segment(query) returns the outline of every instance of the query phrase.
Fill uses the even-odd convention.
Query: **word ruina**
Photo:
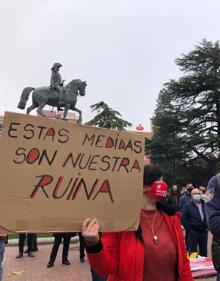
[[[39,192],[43,192],[46,198],[61,199],[71,200],[75,200],[80,191],[84,192],[86,200],[95,200],[99,195],[103,194],[107,195],[112,203],[114,203],[113,197],[110,185],[108,178],[101,182],[99,179],[95,179],[92,184],[89,185],[84,178],[79,175],[75,178],[72,177],[66,180],[63,176],[59,176],[57,180],[53,176],[46,174],[35,177],[39,181],[34,185],[34,189],[31,194],[29,198],[35,198]]]

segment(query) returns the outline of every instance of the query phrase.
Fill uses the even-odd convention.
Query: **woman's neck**
[[[156,200],[150,196],[149,196],[145,194],[144,194],[143,198],[143,202],[142,209],[152,211],[156,210]]]

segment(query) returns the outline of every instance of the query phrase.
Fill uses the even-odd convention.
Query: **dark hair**
[[[138,228],[135,232],[135,234],[138,240],[139,240],[143,243],[144,243],[142,234],[142,230],[140,224],[139,224]]]
[[[154,184],[152,183],[160,179],[162,175],[162,173],[159,168],[158,166],[154,165],[146,165],[144,168],[144,172],[143,183],[145,186],[150,186],[148,185]]]

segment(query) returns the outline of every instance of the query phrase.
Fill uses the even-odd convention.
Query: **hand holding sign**
[[[85,242],[87,246],[92,246],[96,245],[100,241],[99,232],[99,221],[96,219],[92,219],[92,220],[89,218],[83,222],[82,229],[82,234],[84,238]]]

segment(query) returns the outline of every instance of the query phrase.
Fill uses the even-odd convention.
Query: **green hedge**
[[[41,238],[45,237],[49,238],[47,237],[52,237],[52,233],[38,233],[37,236],[37,238]],[[18,239],[18,234],[17,233],[15,234],[11,234],[9,235],[9,239]]]

